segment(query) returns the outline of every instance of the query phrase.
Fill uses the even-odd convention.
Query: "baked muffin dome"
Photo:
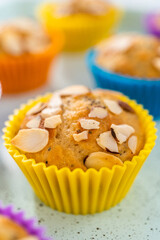
[[[131,33],[126,34],[121,34],[113,36],[99,44],[97,47],[97,56],[96,61],[98,65],[104,68],[109,71],[125,75],[133,76],[143,78],[160,78],[160,43],[159,39],[153,36],[149,35],[142,35]]]
[[[0,239],[3,240],[34,240],[38,240],[37,237],[32,236],[27,233],[25,229],[16,223],[14,222],[10,219],[9,218],[2,215],[0,215]]]
[[[48,36],[43,29],[36,21],[27,18],[24,18],[20,19],[15,19],[9,22],[8,22],[0,27],[0,54],[6,55],[19,56],[25,54],[31,54],[40,53],[48,48],[51,42],[51,41]]]
[[[145,139],[143,129],[137,115],[131,107],[126,103],[120,100],[122,96],[120,93],[102,90],[96,90],[92,91],[84,86],[71,86],[54,93],[49,102],[44,103],[40,102],[28,111],[17,134],[12,140],[12,144],[22,151],[28,158],[35,159],[36,163],[43,162],[48,166],[55,165],[59,168],[67,167],[72,170],[76,168],[82,168],[84,171],[91,167],[98,169],[104,166],[111,168],[114,164],[123,165],[123,162],[132,160],[133,156],[138,154],[143,147]],[[95,159],[99,159],[100,160],[96,162]]]
[[[81,14],[98,15],[102,15],[106,14],[108,10],[109,4],[102,0],[80,0],[82,1],[76,0],[69,0],[65,2],[58,5],[56,9],[55,13],[57,16],[58,17],[63,17],[76,14]]]

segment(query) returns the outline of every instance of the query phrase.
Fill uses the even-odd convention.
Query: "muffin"
[[[102,0],[81,0],[83,1],[75,0],[69,0],[63,3],[56,3],[45,4],[41,5],[38,9],[38,17],[51,36],[53,31],[57,30],[61,30],[64,34],[65,38],[65,50],[70,51],[76,51],[83,50],[93,45],[103,38],[110,34],[111,30],[114,26],[120,19],[121,12],[111,4]]]
[[[149,13],[151,14],[147,14],[144,19],[144,21],[145,29],[146,29],[148,33],[152,34],[159,38],[160,36],[160,13]]]
[[[116,204],[123,198],[143,163],[154,145],[155,135],[154,124],[145,110],[119,93],[110,91],[100,90],[96,90],[92,91],[84,86],[71,86],[43,97],[25,106],[12,117],[5,130],[5,144],[12,156],[26,175],[28,179],[32,178],[31,183],[37,195],[48,205],[57,210],[75,214],[80,213],[84,214],[98,212],[107,209]],[[89,198],[93,204],[89,205]],[[99,205],[102,197],[103,203]]]
[[[152,114],[156,117],[160,116],[159,106],[160,102],[160,94],[159,96],[160,85],[160,40],[150,35],[142,35],[134,33],[127,33],[113,36],[97,45],[94,49],[89,52],[88,57],[88,63],[91,70],[95,78],[96,82],[99,87],[107,88],[121,91],[125,94],[143,104],[145,108],[148,108],[151,114]]]
[[[137,155],[144,145],[144,133],[141,124],[135,111],[126,103],[120,100],[118,94],[107,91],[90,91],[84,87],[77,86],[77,87],[71,87],[58,92],[58,95],[54,95],[48,103],[39,103],[27,112],[18,132],[11,142],[16,147],[24,153],[28,159],[35,159],[36,163],[42,162],[49,166],[56,165],[58,169],[65,167],[72,169],[80,168],[86,171],[86,170],[91,167],[100,169],[96,164],[97,162],[88,164],[88,159],[96,153],[108,158],[106,161],[113,161],[113,163],[121,165],[126,161],[131,161],[134,155]],[[108,163],[104,162],[104,166],[108,166]],[[77,90],[77,95],[75,95]]]
[[[36,240],[39,239],[35,237],[28,234],[26,230],[21,226],[16,223],[7,217],[5,217],[2,215],[0,215],[0,239],[5,240],[7,240],[16,239],[14,240],[23,239],[27,240],[31,239]]]
[[[0,239],[3,240],[13,240],[11,239],[18,240],[47,240],[43,233],[44,232],[42,228],[35,227],[33,219],[27,220],[24,217],[24,213],[22,212],[17,212],[17,213],[13,210],[13,206],[11,206],[3,207],[0,203]]]
[[[61,46],[61,42],[56,35],[51,39],[39,24],[33,20],[27,19],[21,18],[23,19],[16,19],[6,23],[0,27],[0,78],[2,83],[3,93],[14,93],[31,90],[41,86],[47,81],[47,76],[49,67],[55,55],[59,50]]]

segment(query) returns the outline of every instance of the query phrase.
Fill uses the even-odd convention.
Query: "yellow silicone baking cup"
[[[125,197],[141,167],[155,145],[156,135],[155,123],[152,120],[152,116],[148,115],[148,111],[143,109],[141,105],[136,104],[136,102],[122,96],[122,100],[126,101],[135,110],[139,117],[145,134],[145,143],[144,148],[140,151],[139,155],[133,157],[132,161],[126,161],[123,166],[115,165],[111,170],[104,167],[98,171],[94,169],[89,169],[85,172],[81,169],[76,169],[73,171],[66,167],[59,170],[54,166],[46,167],[45,163],[36,163],[34,159],[29,159],[11,144],[11,140],[15,135],[19,129],[21,123],[27,111],[37,103],[41,101],[46,101],[51,97],[51,93],[41,97],[39,97],[35,100],[30,100],[27,104],[22,106],[19,110],[15,110],[13,115],[9,116],[9,120],[6,124],[6,128],[4,130],[4,135],[5,145],[8,151],[23,172],[26,177],[33,188],[37,196],[47,205],[54,209],[68,213],[79,214],[91,214],[108,209],[120,202]]]
[[[37,88],[41,86],[47,82],[48,75],[50,67],[51,64],[56,55],[59,53],[63,46],[64,42],[64,38],[60,32],[56,32],[52,37],[52,41],[48,48],[43,51],[44,52],[34,54],[30,54],[26,55],[26,54],[20,56],[0,55],[0,81],[1,79],[3,93],[17,93],[32,90]]]
[[[39,19],[46,29],[50,35],[56,30],[60,30],[64,33],[65,39],[65,46],[64,50],[69,51],[78,51],[86,49],[94,45],[99,41],[104,38],[110,35],[111,31],[115,25],[119,22],[122,15],[122,11],[114,7],[110,7],[106,15],[100,16],[94,16],[87,14],[76,14],[71,16],[63,17],[56,17],[55,13],[55,9],[56,5],[52,4],[43,4],[38,7],[37,11],[37,15]]]

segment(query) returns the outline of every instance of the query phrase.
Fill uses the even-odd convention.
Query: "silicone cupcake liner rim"
[[[25,218],[25,213],[26,212],[22,211],[15,212],[14,207],[13,205],[3,206],[0,200],[0,215],[6,216],[7,217],[14,221],[18,224],[25,228],[29,234],[31,234],[38,238],[40,240],[51,240],[51,238],[48,238],[44,236],[44,228],[36,226],[35,227],[36,220],[34,218],[28,219]]]
[[[120,168],[125,167],[126,163],[129,162],[135,164],[137,161],[137,157],[143,155],[147,148],[147,146],[145,145],[150,144],[146,142],[144,147],[139,153],[139,154],[134,156],[131,161],[127,161],[123,163],[125,164],[122,166],[115,165],[112,169],[109,169],[105,167],[103,167],[98,171],[95,169],[90,168],[85,172],[81,169],[77,168],[72,171],[68,168],[66,167],[59,169],[54,165],[47,167],[46,167],[45,163],[36,163],[34,159],[27,159],[25,155],[20,153],[18,149],[12,145],[6,135],[7,133],[7,127],[10,127],[10,122],[12,122],[12,121],[14,117],[19,111],[23,111],[26,107],[26,106],[30,105],[30,108],[40,101],[42,100],[42,96],[39,96],[35,99],[29,100],[27,104],[28,105],[22,104],[20,108],[21,109],[16,109],[14,110],[14,114],[9,116],[9,120],[11,121],[7,121],[5,123],[6,128],[3,129],[4,135],[3,134],[3,138],[6,142],[5,145],[9,151],[16,150],[16,155],[21,156],[24,161],[32,160],[32,165],[35,166],[43,166],[43,169],[46,170],[50,168],[55,168],[53,169],[57,172],[67,171],[71,174],[75,172],[78,172],[82,174],[86,174],[91,171],[97,173],[97,174],[101,174],[101,171],[113,172],[115,168]],[[43,95],[43,100],[47,100],[51,97],[51,93],[49,93],[44,96]],[[138,104],[137,104],[142,111],[147,115],[148,115],[148,111],[143,109],[142,105]],[[137,103],[133,100],[129,100],[134,104],[136,104]],[[152,127],[154,128],[155,124],[153,121]],[[150,114],[150,121],[152,121],[152,117]],[[129,98],[126,97],[122,97],[124,98],[124,100]],[[156,130],[155,128],[155,132],[156,134]]]

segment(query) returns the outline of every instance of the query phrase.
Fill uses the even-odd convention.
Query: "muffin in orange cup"
[[[4,130],[4,138],[6,147],[29,181],[38,197],[46,204],[53,208],[67,213],[80,214],[96,213],[110,208],[118,203],[125,197],[141,167],[151,151],[155,143],[156,138],[155,133],[154,123],[146,110],[120,93],[116,92],[101,90],[96,90],[92,91],[84,86],[72,86],[54,93],[45,95],[34,100],[23,106],[12,115]]]
[[[62,36],[56,32],[53,36],[53,39],[50,38],[39,24],[34,21],[30,19],[16,19],[11,22],[4,24],[0,29],[0,77],[2,85],[3,93],[15,93],[32,90],[41,86],[47,82],[47,78],[50,66],[54,58],[61,49],[63,44]]]

